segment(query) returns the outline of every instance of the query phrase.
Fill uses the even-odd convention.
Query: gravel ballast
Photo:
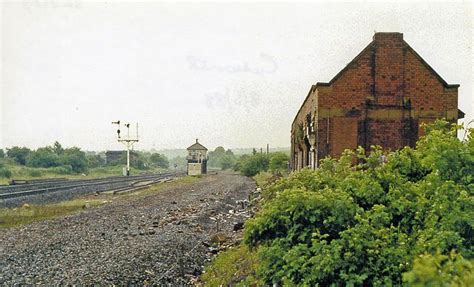
[[[219,249],[241,238],[241,230],[235,231],[248,216],[246,200],[256,186],[251,179],[234,174],[217,174],[204,176],[197,183],[166,188],[155,193],[140,197],[126,196],[99,208],[91,208],[77,214],[9,229],[0,229],[0,285],[42,285],[113,285],[191,285],[202,271],[203,267]]]

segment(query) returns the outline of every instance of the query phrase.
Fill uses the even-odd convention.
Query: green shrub
[[[428,128],[426,136],[420,139],[416,149],[407,148],[384,155],[380,148],[374,147],[369,154],[360,148],[355,152],[347,151],[337,160],[328,158],[321,161],[317,171],[306,169],[296,172],[265,189],[264,194],[265,202],[260,212],[245,224],[244,241],[249,247],[256,249],[260,263],[257,269],[258,278],[268,285],[275,283],[286,285],[327,286],[331,285],[384,286],[411,284],[430,284],[436,282],[435,286],[448,286],[458,275],[471,272],[466,263],[474,258],[474,168],[474,146],[472,137],[462,143],[456,136],[455,129],[443,122],[437,122]],[[453,249],[468,261],[442,261],[450,256]],[[424,265],[440,267],[425,278],[421,276]],[[433,256],[427,257],[420,261],[418,256]],[[357,158],[357,165],[352,164]]]
[[[66,148],[60,158],[60,162],[64,165],[72,166],[71,167],[73,172],[78,173],[87,171],[88,167],[88,162],[85,153],[78,148],[76,147],[72,147],[74,148]]]
[[[256,154],[251,156],[250,156],[243,159],[243,160],[240,164],[240,170],[243,175],[248,176],[255,176],[257,173],[268,170],[269,162],[269,158],[267,155],[263,154]]]
[[[201,279],[205,286],[234,286],[236,285],[249,286],[249,283],[253,283],[253,286],[260,286],[259,282],[254,278],[258,261],[257,255],[255,252],[251,252],[246,246],[242,245],[229,249],[221,253],[213,260],[212,264],[206,267]]]
[[[26,158],[26,164],[27,166],[36,167],[46,167],[44,168],[58,166],[59,164],[59,156],[55,153],[51,147],[41,147],[43,148],[39,148],[35,151],[30,152]]]
[[[25,165],[26,163],[26,159],[29,154],[31,151],[31,150],[25,147],[21,147],[15,146],[14,147],[7,149],[7,156],[12,159],[13,159],[18,163],[22,165]]]
[[[35,169],[28,169],[27,173],[28,173],[29,176],[34,177],[40,177],[44,174],[39,170]]]
[[[275,152],[277,153],[272,153],[271,156],[269,163],[269,170],[273,172],[274,173],[280,173],[288,171],[288,167],[289,157],[286,153],[280,152]]]
[[[6,178],[10,178],[12,176],[12,172],[8,169],[4,167],[0,167],[0,177]]]
[[[448,255],[443,255],[438,252],[434,254],[422,254],[414,260],[413,269],[410,271],[403,274],[403,281],[411,286],[474,286],[474,261],[465,259],[460,255],[452,252]]]
[[[64,175],[68,175],[74,173],[72,166],[68,165],[61,165],[63,166],[58,166],[51,169],[54,173]]]
[[[258,186],[262,188],[266,187],[267,186],[271,183],[273,179],[273,175],[271,173],[267,172],[259,172],[258,174],[253,177],[257,185]]]

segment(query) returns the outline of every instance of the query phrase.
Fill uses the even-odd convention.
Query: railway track
[[[10,185],[0,186],[0,206],[5,202],[20,198],[25,198],[56,193],[67,192],[80,194],[91,193],[96,193],[108,191],[112,191],[115,193],[131,191],[148,187],[153,184],[167,179],[176,177],[182,175],[178,173],[161,173],[159,174],[154,174],[131,176],[125,177],[121,176],[113,177],[90,179],[81,180],[41,181],[16,185]]]

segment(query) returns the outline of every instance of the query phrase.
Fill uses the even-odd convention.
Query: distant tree
[[[236,171],[241,171],[243,166],[246,161],[250,156],[249,154],[242,154],[244,155],[240,155],[237,159],[236,157],[236,161],[233,167],[233,170]]]
[[[87,171],[88,165],[88,163],[85,152],[81,151],[79,147],[73,147],[71,148],[64,149],[64,153],[63,154],[60,158],[61,163],[65,165],[69,165],[71,166],[73,171],[77,173]]]
[[[211,167],[223,169],[228,169],[232,168],[235,164],[236,162],[236,158],[233,153],[230,149],[226,150],[221,146],[219,146],[213,151],[209,152],[209,158],[208,165]]]
[[[216,167],[220,167],[220,162],[222,157],[225,155],[226,151],[222,146],[218,146],[214,151],[210,151],[208,155],[209,156],[208,165],[208,166],[218,168]]]
[[[3,159],[5,156],[4,150],[2,149],[0,149],[0,159]]]
[[[271,155],[270,161],[269,163],[269,167],[270,171],[275,172],[280,172],[280,173],[285,171],[288,169],[288,165],[289,157],[288,155],[282,152],[277,152],[272,154]]]
[[[227,151],[221,146],[218,146],[214,151],[215,154],[223,154]]]
[[[50,167],[57,166],[60,164],[58,155],[54,153],[53,149],[50,147],[41,147],[43,148],[39,148],[35,151],[31,151],[26,158],[26,164],[27,166],[36,167],[46,167],[44,168]]]
[[[131,166],[132,166],[138,169],[143,170],[150,168],[148,159],[146,155],[142,153],[137,153],[137,156],[131,158]]]
[[[153,153],[150,157],[150,161],[155,165],[162,168],[169,168],[169,162],[166,156],[162,155],[158,153]]]
[[[18,163],[22,165],[25,165],[26,163],[26,159],[31,150],[25,147],[21,147],[15,146],[7,150],[7,155],[8,157],[13,159]]]
[[[90,154],[86,156],[88,165],[88,168],[94,168],[98,167],[106,165],[105,164],[105,160],[100,155],[96,154]]]
[[[255,155],[257,154],[257,150],[254,148],[253,147],[252,154]]]
[[[52,150],[53,150],[55,154],[60,155],[62,155],[64,153],[64,149],[58,141],[54,141],[56,142],[53,144]]]
[[[230,169],[234,167],[236,160],[235,161],[235,156],[231,155],[230,155],[226,153],[222,158],[221,156],[220,163],[220,168],[223,170]]]
[[[257,174],[262,171],[267,171],[269,166],[269,156],[265,154],[255,154],[245,159],[241,164],[240,170],[244,175],[249,176],[253,176]]]
[[[181,156],[176,156],[170,160],[170,167],[174,169],[181,170],[185,170],[186,168],[186,158]]]

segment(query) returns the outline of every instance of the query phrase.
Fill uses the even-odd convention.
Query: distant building
[[[106,151],[105,156],[105,164],[108,165],[113,165],[121,163],[126,164],[126,151],[121,150],[119,151]],[[133,162],[137,159],[138,155],[138,153],[134,151],[130,151],[130,161]]]
[[[188,175],[198,175],[207,173],[207,163],[208,157],[207,153],[208,149],[199,143],[197,138],[195,143],[187,148],[188,153],[187,158],[187,171]]]
[[[424,134],[422,123],[429,123],[439,118],[444,118],[454,123],[465,114],[458,109],[458,84],[449,84],[412,48],[404,41],[402,33],[375,33],[373,41],[328,83],[318,83],[312,86],[293,122],[291,129],[291,166],[293,170],[299,170],[305,167],[317,168],[319,160],[327,156],[338,157],[346,149],[355,149],[360,146],[369,151],[371,145],[379,145],[385,150],[394,150],[407,146],[413,147],[420,136]]]

